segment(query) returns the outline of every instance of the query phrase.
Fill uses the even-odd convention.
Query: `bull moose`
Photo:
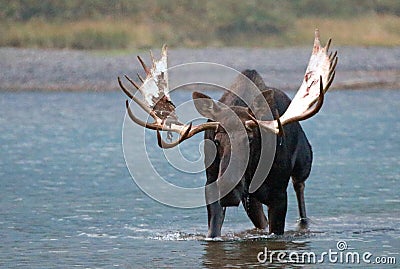
[[[248,216],[256,228],[265,229],[268,225],[270,234],[282,235],[284,231],[287,208],[287,187],[291,177],[297,199],[300,221],[300,227],[304,229],[308,227],[304,196],[305,182],[310,173],[312,162],[312,148],[299,122],[315,115],[321,109],[324,99],[324,95],[329,88],[334,78],[337,61],[337,53],[328,52],[331,40],[323,48],[320,43],[318,30],[316,29],[313,50],[301,86],[292,101],[283,91],[267,86],[255,70],[244,70],[229,91],[225,92],[218,102],[199,92],[193,92],[192,97],[197,111],[209,121],[198,125],[184,124],[179,121],[169,94],[167,66],[167,47],[163,46],[161,59],[156,61],[151,53],[152,66],[148,67],[138,55],[138,58],[146,74],[145,78],[138,76],[142,84],[140,85],[125,75],[126,79],[142,94],[143,99],[138,98],[126,88],[118,76],[119,85],[126,95],[135,102],[153,118],[154,122],[143,121],[133,114],[126,100],[126,107],[129,117],[138,125],[157,131],[158,145],[162,148],[171,148],[196,134],[205,131],[204,138],[215,143],[205,143],[205,162],[211,165],[206,166],[207,186],[214,186],[206,189],[206,195],[208,218],[208,237],[212,238],[221,236],[221,230],[224,220],[226,207],[237,206],[242,202]],[[261,155],[268,149],[274,152],[270,167],[258,176],[259,184],[253,185],[258,166],[263,166]],[[240,81],[247,80],[258,88],[260,95],[245,99],[247,88]],[[175,141],[165,141],[159,131],[167,131],[169,136],[173,133],[179,133],[179,138]],[[224,193],[220,184],[212,184],[232,180],[235,184]],[[245,145],[249,153],[244,160],[241,150],[247,150],[234,145]],[[268,218],[264,215],[263,204],[268,208]],[[209,150],[212,145],[217,151]],[[267,146],[272,143],[272,147]]]

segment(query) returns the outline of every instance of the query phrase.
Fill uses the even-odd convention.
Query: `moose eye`
[[[214,142],[217,148],[218,147],[220,146],[220,141],[216,139],[215,141],[214,139]]]

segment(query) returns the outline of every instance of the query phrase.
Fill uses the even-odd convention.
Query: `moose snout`
[[[219,170],[217,185],[218,186],[219,196],[220,197],[219,202],[222,207],[239,206],[243,196],[244,192],[244,176],[247,164],[246,159],[245,161],[246,154],[243,154],[242,148],[239,146],[233,148],[237,150],[229,150],[225,146],[220,163]]]

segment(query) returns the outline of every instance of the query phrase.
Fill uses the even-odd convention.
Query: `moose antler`
[[[143,127],[157,131],[158,145],[163,148],[171,148],[194,135],[207,129],[217,128],[218,122],[210,122],[195,126],[191,124],[184,124],[178,121],[178,118],[175,112],[175,106],[172,102],[169,94],[168,79],[167,50],[167,46],[163,45],[160,60],[155,59],[151,51],[150,52],[152,63],[151,69],[145,64],[141,57],[137,57],[147,76],[143,79],[138,73],[138,78],[142,83],[140,86],[125,74],[125,78],[141,93],[143,100],[141,100],[131,93],[123,84],[120,77],[118,77],[118,83],[124,93],[137,104],[154,119],[153,123],[145,122],[134,115],[129,106],[129,102],[126,100],[126,107],[128,114],[132,121]],[[181,136],[175,142],[169,143],[162,140],[160,131],[168,131],[167,139],[172,139],[172,132],[177,133]]]
[[[175,110],[175,106],[172,102],[169,93],[168,82],[167,47],[164,45],[162,49],[162,55],[160,60],[156,60],[151,52],[152,65],[150,69],[138,55],[138,59],[147,75],[144,79],[138,74],[138,78],[143,83],[140,86],[134,81],[125,75],[126,79],[142,94],[143,100],[136,97],[124,86],[119,76],[118,79],[119,85],[126,95],[136,103],[155,120],[152,124],[141,120],[134,115],[129,106],[129,101],[126,102],[126,107],[129,117],[136,123],[143,127],[157,131],[158,145],[163,148],[171,148],[198,133],[210,129],[216,129],[220,123],[218,122],[209,122],[194,126],[179,122]],[[329,88],[335,76],[335,70],[337,62],[337,52],[328,54],[328,52],[331,40],[328,41],[325,47],[321,46],[319,38],[319,32],[316,28],[315,35],[314,46],[303,81],[298,91],[284,114],[280,118],[278,114],[277,120],[263,121],[253,118],[245,122],[247,128],[259,127],[273,132],[279,135],[283,133],[283,126],[290,123],[307,119],[316,114],[322,106],[324,99],[324,94]],[[162,140],[160,131],[168,131],[167,139],[171,139],[173,131],[181,136],[174,142],[168,143]]]
[[[327,54],[331,43],[331,39],[329,39],[325,47],[321,47],[319,31],[320,30],[316,29],[313,49],[304,77],[303,81],[298,91],[284,114],[276,120],[270,121],[252,120],[246,121],[246,126],[251,128],[257,126],[273,132],[277,134],[281,134],[282,130],[281,126],[294,122],[304,120],[309,118],[316,114],[321,109],[324,99],[324,95],[329,88],[335,76],[335,69],[338,61],[337,52]]]

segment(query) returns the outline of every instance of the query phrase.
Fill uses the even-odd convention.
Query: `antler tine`
[[[140,86],[130,78],[126,75],[124,75],[127,80],[138,90],[140,90]]]
[[[154,63],[155,65],[155,61],[156,61],[152,52],[152,50],[150,50],[149,54],[150,52],[150,57],[152,62],[153,68],[155,68]]]
[[[133,98],[133,95],[129,92],[131,91],[128,91],[122,83],[121,79],[118,75],[118,79],[117,77],[119,85],[123,92],[131,99]]]
[[[218,122],[209,122],[196,126],[192,129],[192,123],[190,123],[189,127],[183,131],[183,133],[178,140],[172,143],[168,143],[162,140],[161,136],[158,132],[157,136],[158,140],[158,145],[162,148],[171,148],[176,146],[185,140],[190,138],[196,134],[206,130],[209,129],[216,129],[220,123]]]
[[[249,114],[249,115],[251,119],[252,120],[246,121],[245,126],[247,128],[253,128],[257,126],[258,126],[274,133],[279,136],[283,136],[284,134],[283,126],[280,119],[279,111],[276,108],[274,116],[276,120],[265,121],[257,120],[256,118]]]
[[[144,83],[144,79],[141,77],[139,73],[137,73],[137,76],[139,80],[143,83]]]
[[[284,134],[283,126],[280,119],[280,114],[277,108],[274,111],[274,118],[276,118],[276,124],[277,130],[275,131],[278,136],[283,136]]]
[[[153,110],[150,108],[143,102],[129,92],[123,84],[120,78],[121,77],[118,77],[118,81],[119,85],[124,92],[128,97],[134,101],[146,112],[155,119],[157,119],[158,118]]]
[[[145,71],[146,75],[150,75],[151,73],[150,69],[148,68],[140,56],[137,56],[138,59],[142,66]]]
[[[328,41],[327,42],[327,43],[324,48],[327,53],[329,49],[331,44],[332,39],[330,37]]]
[[[177,141],[170,143],[165,142],[162,138],[159,130],[157,128],[157,137],[158,145],[160,148],[164,148],[167,149],[172,148],[176,146],[188,138],[189,138],[188,135],[191,130],[192,126],[192,123],[190,123],[186,128],[183,133],[179,138]]]
[[[276,110],[278,114],[277,121],[276,119],[278,126],[278,131],[277,135],[280,136],[284,136],[284,131],[283,126],[280,120],[279,112]]]
[[[325,94],[326,92],[330,87],[335,77],[336,72],[334,72],[336,71],[332,72],[325,87],[324,92]]]
[[[187,137],[188,138],[189,138],[200,132],[204,131],[208,129],[216,129],[219,125],[221,123],[217,122],[208,122],[201,124],[195,127],[190,133]]]
[[[161,51],[162,55],[165,56],[167,55],[167,51],[168,47],[166,44],[163,44]]]
[[[132,121],[133,121],[139,125],[143,127],[148,128],[153,130],[157,130],[160,129],[160,126],[156,124],[152,123],[148,123],[141,120],[134,115],[131,110],[129,106],[129,102],[130,101],[126,100],[126,107],[128,114]]]
[[[337,51],[333,52],[330,52],[329,56],[329,60],[332,61],[337,55]]]
[[[329,89],[334,79],[336,73],[335,70],[338,61],[337,52],[336,50],[333,54],[329,56],[330,64],[328,77],[327,82],[324,89],[324,94]]]
[[[312,52],[313,54],[317,53],[320,49],[321,48],[320,37],[319,29],[315,29],[315,36],[313,48],[313,52]]]
[[[338,57],[336,56],[337,54],[337,52],[335,52],[334,56],[331,61],[332,61],[330,65],[330,69],[329,72],[331,72],[335,70],[338,60]]]

